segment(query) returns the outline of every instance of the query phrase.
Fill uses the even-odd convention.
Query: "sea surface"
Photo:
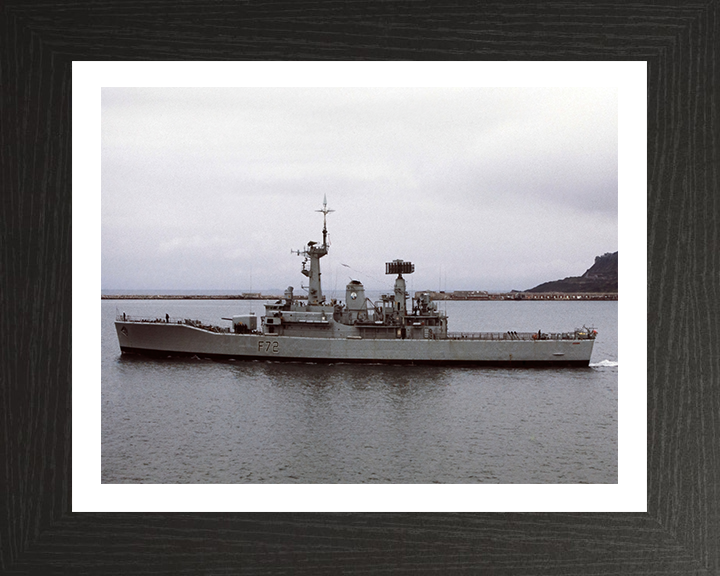
[[[567,331],[585,325],[599,331],[589,368],[501,368],[259,362],[222,362],[193,359],[151,359],[121,355],[113,323],[117,312],[134,316],[195,318],[216,325],[230,325],[220,318],[247,312],[264,313],[262,301],[206,300],[200,301],[102,300],[102,483],[352,483],[463,483],[618,483],[618,302],[518,302],[502,301],[438,302],[449,316],[449,331]]]

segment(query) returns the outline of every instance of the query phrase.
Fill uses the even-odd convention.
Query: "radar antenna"
[[[398,274],[395,282],[393,303],[394,315],[399,319],[403,326],[405,322],[407,293],[405,280],[401,274],[410,274],[414,272],[414,263],[397,259],[386,263],[386,274]]]
[[[386,263],[386,274],[398,274],[401,279],[403,273],[409,274],[414,272],[414,263],[408,262],[398,259],[394,260],[394,261]]]

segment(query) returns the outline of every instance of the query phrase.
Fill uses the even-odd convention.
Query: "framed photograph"
[[[102,358],[88,374],[75,374],[74,465],[75,511],[167,510],[230,511],[636,511],[645,509],[645,428],[641,424],[618,429],[618,410],[636,414],[645,410],[644,357],[645,258],[644,223],[646,82],[644,63],[275,63],[264,64],[74,63],[74,157],[86,159],[86,171],[74,180],[75,234],[94,237],[100,220],[102,240],[76,245],[73,262],[99,277],[97,250],[102,243]],[[600,254],[616,252],[619,241],[626,261],[621,266],[626,284],[640,286],[621,301],[623,331],[617,332],[618,300],[593,292],[534,293],[511,290],[565,275],[572,259],[579,276]],[[240,306],[261,321],[251,334],[236,334],[217,322],[234,317]],[[300,263],[308,276],[294,305],[276,287],[300,277]],[[74,341],[93,345],[81,321],[97,310],[77,306]],[[401,275],[371,258],[379,254],[409,258]],[[286,248],[314,233],[297,266]],[[96,439],[102,435],[102,486],[95,483]],[[176,357],[178,362],[135,362],[144,345],[149,355]],[[468,301],[467,290],[488,288],[487,300]],[[417,300],[422,288],[440,281],[427,303]],[[633,391],[618,407],[618,390],[631,381]],[[206,358],[241,362],[224,368],[201,362]],[[618,377],[618,341],[629,360]],[[180,483],[172,490],[181,508],[175,508],[162,485]],[[102,159],[98,163],[95,134],[102,130]],[[92,412],[102,405],[101,431]],[[226,397],[208,414],[202,406]],[[101,198],[95,193],[98,170],[102,181]],[[252,282],[262,290],[254,304]]]
[[[473,8],[445,7],[441,27],[436,8],[392,5],[378,10],[284,7],[271,15],[263,5],[175,7],[170,16],[161,4],[149,4],[136,14],[112,5],[39,9],[11,3],[0,12],[3,86],[3,181],[8,192],[3,213],[3,417],[6,442],[0,568],[11,573],[126,573],[139,570],[152,573],[194,572],[264,574],[284,571],[318,573],[373,571],[570,574],[580,572],[677,574],[714,572],[719,566],[718,500],[712,494],[716,469],[718,405],[715,311],[711,279],[716,276],[714,197],[717,193],[712,78],[717,49],[716,4],[675,7],[607,5]],[[526,66],[526,86],[557,86],[556,70],[571,74],[566,85],[587,86],[607,74],[626,77],[618,85],[618,156],[620,243],[628,247],[627,264],[620,263],[620,340],[617,426],[619,439],[617,481],[519,486],[460,482],[437,487],[407,483],[362,486],[324,483],[277,487],[274,483],[131,482],[102,482],[101,443],[99,307],[101,256],[101,108],[104,88],[109,97],[143,87],[318,86],[318,75],[356,75],[343,85],[368,86],[370,63],[302,62],[308,60],[407,60],[384,63],[395,85],[432,88],[438,76],[457,86],[459,76],[483,74]],[[629,115],[647,127],[647,140],[622,132]],[[640,110],[623,98],[625,89],[644,86]],[[238,82],[217,79],[229,70],[245,77]],[[201,70],[215,70],[211,81],[198,78]],[[80,153],[77,142],[96,142]],[[84,114],[96,120],[79,127]]]

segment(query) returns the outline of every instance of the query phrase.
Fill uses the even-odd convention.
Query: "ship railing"
[[[116,321],[123,321],[141,323],[164,324],[176,324],[185,325],[217,333],[227,333],[231,332],[231,328],[206,324],[198,320],[166,316],[167,317],[149,317],[133,316],[125,314],[116,314]]]
[[[448,332],[446,338],[456,340],[505,340],[507,341],[516,340],[574,340],[578,338],[575,332],[552,333],[539,332],[524,332],[508,331],[506,332]]]

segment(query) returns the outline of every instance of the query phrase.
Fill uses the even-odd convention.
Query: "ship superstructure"
[[[283,298],[267,304],[259,326],[255,315],[238,315],[224,319],[232,323],[231,327],[206,326],[192,320],[132,319],[125,316],[115,319],[121,352],[163,356],[182,355],[217,358],[291,360],[296,361],[466,364],[588,366],[597,332],[585,327],[561,333],[528,332],[481,333],[449,333],[447,317],[425,292],[409,297],[404,276],[414,272],[414,264],[400,259],[385,264],[385,274],[396,275],[393,292],[374,302],[366,296],[363,284],[354,278],[346,286],[345,301],[327,300],[322,291],[320,259],[328,254],[327,215],[332,212],[324,198],[322,242],[309,241],[302,250],[292,252],[304,257],[301,272],[308,280],[306,301],[295,298],[293,286],[286,288]]]

